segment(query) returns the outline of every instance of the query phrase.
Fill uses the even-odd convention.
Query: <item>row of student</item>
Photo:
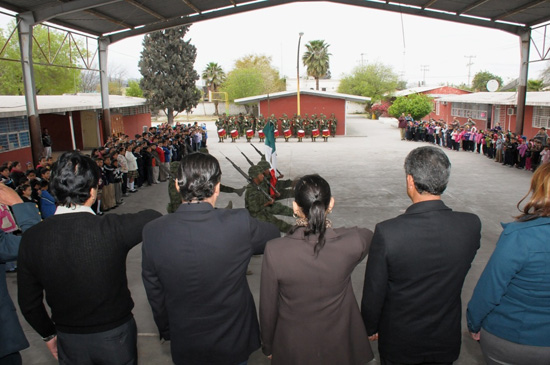
[[[440,198],[449,181],[450,163],[442,149],[427,146],[413,150],[405,159],[406,191],[413,203],[402,216],[377,224],[374,233],[366,228],[334,228],[327,218],[336,205],[328,183],[318,175],[308,175],[297,180],[293,209],[298,219],[290,234],[281,238],[275,226],[252,218],[245,209],[214,209],[220,190],[221,169],[216,158],[199,152],[184,157],[178,171],[178,187],[183,203],[176,213],[163,216],[151,209],[133,214],[96,217],[90,209],[97,196],[100,174],[93,161],[74,152],[62,155],[52,175],[52,191],[59,206],[55,216],[26,230],[21,242],[18,287],[19,304],[24,317],[43,338],[52,354],[63,363],[137,363],[137,329],[131,312],[133,305],[124,271],[127,252],[143,238],[142,255],[143,281],[161,338],[170,341],[174,364],[246,364],[250,354],[261,346],[273,364],[364,364],[374,358],[369,341],[378,341],[381,364],[451,364],[459,357],[461,342],[461,295],[463,283],[480,244],[481,222],[475,214],[451,211]],[[474,339],[480,340],[487,364],[547,364],[550,357],[550,312],[547,300],[550,286],[548,236],[550,229],[550,165],[545,165],[534,174],[530,194],[516,222],[507,226],[468,306],[468,325]],[[260,292],[260,323],[245,275],[250,256],[264,252]],[[349,278],[354,269],[368,255],[360,311]],[[51,318],[42,300],[45,291],[51,311]]]
[[[131,141],[127,135],[108,138],[105,145],[92,150],[92,157],[100,168],[102,172],[100,182],[99,200],[94,207],[99,215],[124,203],[123,198],[129,193],[134,193],[143,186],[149,186],[166,181],[170,173],[170,162],[175,161],[180,161],[182,156],[197,150],[206,144],[206,138],[202,139],[203,128],[197,125],[182,125],[178,124],[174,127],[164,124],[157,127],[151,127],[148,132],[138,135]]]
[[[399,127],[404,133],[402,139],[409,140],[428,142],[457,151],[461,150],[481,153],[495,161],[511,167],[533,171],[539,166],[550,161],[549,137],[544,127],[540,128],[536,135],[528,141],[526,136],[519,136],[509,131],[504,133],[499,123],[492,130],[478,130],[471,118],[462,127],[456,118],[453,122],[448,124],[443,121],[418,121],[408,120],[404,128]],[[399,125],[403,124],[400,116]]]

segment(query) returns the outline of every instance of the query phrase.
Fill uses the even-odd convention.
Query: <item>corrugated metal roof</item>
[[[71,111],[90,110],[102,110],[101,98],[100,94],[78,94],[76,95],[37,95],[37,101],[39,114],[54,113],[62,113]],[[22,116],[27,114],[25,100],[25,96],[6,96],[2,95],[0,98],[0,117],[5,117]],[[115,95],[109,95],[110,109],[141,106],[147,105],[147,100],[143,98],[130,97]]]
[[[321,91],[311,90],[300,91],[300,95],[310,95],[330,98],[343,99],[347,101],[351,101],[355,102],[364,103],[371,101],[372,98],[353,95]],[[256,102],[270,98],[271,99],[286,97],[296,95],[298,91],[283,91],[274,93],[254,96],[245,98],[236,99],[234,104],[247,104]]]
[[[157,30],[245,12],[299,1],[281,0],[104,0],[0,0],[0,7],[19,13],[31,13],[37,22],[46,21],[97,36],[108,37],[111,42],[132,36],[151,32]],[[459,1],[441,0],[402,0],[395,2],[372,0],[335,0],[331,2],[421,16],[498,29],[517,34],[529,27],[534,27],[550,20],[550,2],[538,0],[463,0]]]
[[[505,105],[517,105],[517,92],[480,92],[478,93],[460,95],[447,95],[437,100],[440,102],[456,102],[482,104]],[[550,92],[526,92],[526,105],[535,106],[550,106]]]

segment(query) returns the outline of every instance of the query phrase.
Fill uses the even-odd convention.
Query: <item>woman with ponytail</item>
[[[270,241],[266,247],[263,260],[260,293],[260,322],[264,354],[271,359],[273,365],[312,364],[367,364],[373,356],[351,283],[351,275],[354,269],[367,255],[372,237],[372,231],[362,228],[333,228],[327,217],[335,205],[328,182],[318,175],[307,175],[298,180],[295,187],[294,213],[297,218],[296,223],[287,236]]]

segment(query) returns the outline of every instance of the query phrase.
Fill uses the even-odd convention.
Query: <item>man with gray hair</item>
[[[470,213],[454,212],[442,202],[441,195],[445,190],[449,180],[451,164],[448,158],[441,149],[432,146],[418,148],[410,152],[405,161],[405,168],[407,193],[413,204],[400,216],[377,224],[370,249],[365,276],[361,309],[367,332],[371,341],[378,340],[381,365],[408,364],[451,364],[459,357],[461,342],[461,291],[465,277],[480,245],[481,222],[477,216]]]

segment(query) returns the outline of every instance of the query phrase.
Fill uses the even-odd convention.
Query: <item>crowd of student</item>
[[[456,151],[460,150],[482,154],[491,159],[506,166],[530,171],[534,171],[542,164],[550,162],[550,137],[546,134],[546,130],[543,126],[534,137],[529,139],[525,136],[518,135],[510,131],[503,131],[498,122],[494,128],[486,130],[478,129],[475,122],[470,118],[462,126],[456,117],[450,124],[442,120],[437,121],[432,118],[428,121],[414,121],[410,114],[406,116],[402,115],[399,119],[399,125],[402,135],[402,140],[429,142]]]
[[[92,150],[91,157],[96,161],[102,172],[100,183],[100,195],[94,209],[100,216],[104,212],[123,204],[123,198],[137,192],[139,188],[166,181],[170,174],[170,162],[180,160],[185,155],[206,146],[207,138],[205,125],[199,126],[197,122],[193,125],[177,124],[174,128],[164,124],[157,127],[151,127],[148,131],[141,134],[136,134],[133,139],[126,135],[121,135],[117,137],[109,137],[104,145]]]

